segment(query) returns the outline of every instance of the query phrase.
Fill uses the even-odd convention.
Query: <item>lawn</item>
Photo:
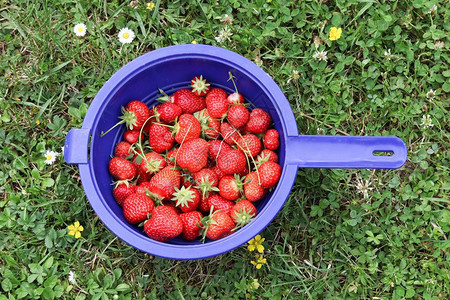
[[[450,82],[449,58],[450,1],[394,1],[356,0],[342,1],[238,1],[154,1],[154,7],[143,1],[58,0],[0,1],[0,239],[0,299],[331,299],[450,299],[449,210],[449,130],[448,122]],[[187,43],[215,45],[232,50],[255,62],[275,80],[290,101],[301,133],[312,135],[391,135],[400,137],[408,146],[408,160],[402,168],[395,170],[300,169],[290,196],[275,220],[262,232],[265,262],[259,270],[251,263],[256,257],[245,245],[218,257],[195,261],[177,261],[155,257],[135,250],[113,235],[93,212],[82,188],[77,166],[66,164],[61,153],[66,134],[72,128],[80,128],[89,104],[107,79],[126,63],[147,52],[166,46]],[[126,26],[136,34],[131,43],[121,44],[117,34]],[[69,236],[67,227],[77,221],[84,227],[80,238]],[[72,28],[79,23],[87,24],[85,36],[76,36]],[[342,28],[342,36],[332,41],[328,35],[332,27]],[[47,150],[59,153],[52,165],[45,162]]]

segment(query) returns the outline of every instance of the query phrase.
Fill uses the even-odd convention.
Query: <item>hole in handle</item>
[[[393,156],[394,154],[394,152],[393,151],[389,151],[375,150],[374,152],[373,150],[373,155],[376,156]]]

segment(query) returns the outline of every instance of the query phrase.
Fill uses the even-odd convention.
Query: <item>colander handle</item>
[[[64,151],[64,158],[67,163],[72,164],[84,164],[88,163],[88,150],[90,135],[90,129],[71,129],[68,133],[65,140]]]
[[[407,149],[405,143],[397,137],[373,136],[306,136],[302,136],[288,137],[287,144],[286,159],[288,164],[295,164],[303,168],[358,168],[381,169],[393,169],[401,167],[406,161],[407,157]]]

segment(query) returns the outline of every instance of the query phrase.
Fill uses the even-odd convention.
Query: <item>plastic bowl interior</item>
[[[163,257],[177,259],[198,259],[218,255],[231,250],[247,242],[267,226],[278,213],[288,196],[296,175],[297,167],[286,164],[285,141],[287,137],[287,131],[291,131],[292,135],[297,135],[297,130],[292,112],[284,95],[272,79],[257,66],[240,55],[220,48],[202,45],[183,45],[169,47],[153,51],[134,60],[117,72],[101,89],[90,107],[83,126],[91,129],[90,157],[88,165],[79,165],[84,187],[91,205],[108,228],[121,239],[144,252]],[[122,107],[132,100],[142,100],[149,106],[157,105],[158,88],[162,89],[170,95],[178,89],[188,87],[190,79],[201,74],[215,87],[220,87],[230,92],[234,91],[232,83],[228,80],[230,71],[235,76],[238,89],[252,106],[263,109],[271,114],[276,128],[280,133],[280,148],[278,152],[283,174],[276,188],[262,200],[257,203],[258,215],[251,223],[228,237],[217,241],[207,240],[203,245],[200,241],[189,242],[176,238],[166,243],[162,243],[149,239],[141,228],[129,225],[124,219],[121,207],[115,201],[112,194],[111,178],[107,166],[114,149],[115,144],[121,140],[125,129],[123,125],[100,138],[100,133],[112,127],[118,120]]]

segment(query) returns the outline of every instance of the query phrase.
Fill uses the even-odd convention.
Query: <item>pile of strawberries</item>
[[[163,103],[150,108],[140,101],[130,101],[123,110],[121,120],[117,125],[125,123],[128,129],[123,136],[123,140],[115,146],[114,156],[109,163],[109,171],[115,180],[113,195],[118,204],[122,206],[125,219],[132,225],[143,224],[145,233],[151,238],[158,241],[167,241],[180,235],[184,239],[190,241],[200,238],[204,241],[206,237],[215,240],[225,237],[250,222],[258,213],[253,203],[263,198],[270,189],[276,186],[281,174],[281,168],[278,163],[278,155],[274,152],[279,146],[279,133],[274,129],[270,129],[272,122],[271,116],[262,109],[255,108],[250,111],[241,94],[237,92],[228,95],[223,89],[211,87],[201,75],[191,80],[191,89],[179,89],[171,97],[160,91],[164,95],[158,99]]]

